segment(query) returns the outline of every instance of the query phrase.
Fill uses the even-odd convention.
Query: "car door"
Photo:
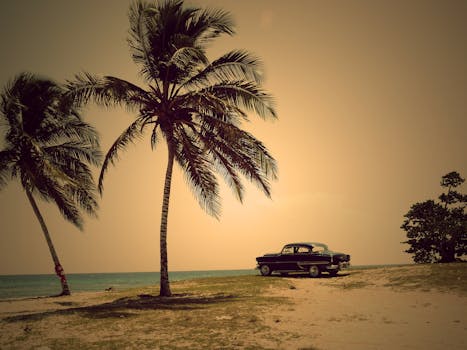
[[[278,258],[278,263],[276,269],[279,270],[295,270],[297,269],[296,260],[296,251],[297,247],[292,245],[286,245],[281,252],[280,256]]]
[[[313,259],[312,250],[310,246],[306,245],[302,245],[297,247],[296,252],[296,256],[295,260],[297,261],[297,266],[301,269],[307,269]]]

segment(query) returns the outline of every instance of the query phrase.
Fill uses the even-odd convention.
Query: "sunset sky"
[[[222,189],[222,217],[217,220],[203,213],[177,167],[174,175],[168,229],[169,271],[255,268],[255,256],[280,250],[283,244],[298,241],[316,241],[328,244],[331,249],[351,254],[354,265],[404,263],[412,262],[404,250],[405,232],[400,229],[404,215],[415,202],[437,197],[441,193],[440,178],[454,169],[467,177],[467,1],[391,0],[307,1],[285,0],[191,0],[187,4],[222,8],[232,13],[238,33],[232,37],[222,37],[212,44],[209,54],[212,59],[234,48],[247,49],[263,59],[266,71],[265,87],[275,98],[279,120],[269,123],[255,117],[245,128],[264,142],[278,161],[280,178],[272,184],[272,199],[268,199],[254,186],[248,184],[244,203],[240,204],[225,185]],[[130,55],[127,41],[129,0],[21,0],[0,2],[0,89],[19,72],[29,71],[63,82],[80,72],[117,76],[144,86]],[[153,152],[147,137],[128,149],[107,175],[98,219],[86,218],[85,229],[81,232],[65,221],[53,205],[39,203],[66,272],[159,271],[159,225],[166,154],[163,143]],[[0,274],[53,273],[53,264],[40,227],[19,184],[12,181],[0,194]],[[107,110],[90,104],[83,111],[84,119],[98,129],[104,153],[135,116],[119,108]]]

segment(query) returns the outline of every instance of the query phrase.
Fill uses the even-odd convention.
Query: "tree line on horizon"
[[[45,236],[62,289],[61,295],[69,295],[70,291],[64,271],[35,198],[55,203],[64,218],[82,230],[82,211],[95,216],[98,210],[97,191],[102,195],[104,177],[109,167],[116,162],[118,154],[147,130],[151,130],[150,145],[153,150],[162,142],[167,146],[167,159],[160,224],[160,296],[171,296],[168,269],[167,244],[167,227],[173,167],[178,164],[201,207],[210,215],[219,218],[220,212],[219,188],[216,173],[222,176],[238,200],[242,201],[244,191],[242,176],[255,184],[270,198],[270,181],[278,178],[276,161],[262,142],[241,128],[242,122],[248,121],[251,112],[266,120],[277,119],[273,98],[262,87],[263,77],[262,62],[247,50],[232,50],[212,61],[208,60],[206,49],[218,36],[235,34],[232,16],[226,11],[185,6],[183,0],[145,1],[141,0],[132,3],[129,9],[129,33],[128,42],[134,63],[139,66],[139,72],[147,86],[142,87],[117,77],[109,76],[100,77],[87,72],[76,75],[74,80],[62,85],[35,74],[24,72],[16,76],[2,91],[0,103],[0,118],[6,122],[5,147],[0,152],[0,190],[12,179],[20,181]],[[96,130],[82,119],[80,108],[91,101],[105,107],[124,106],[135,115],[135,119],[121,134],[102,158]],[[90,166],[101,166],[98,184],[93,181]]]

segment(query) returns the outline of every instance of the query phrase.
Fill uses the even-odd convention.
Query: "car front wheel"
[[[309,269],[309,273],[310,277],[315,278],[320,276],[321,272],[318,266],[316,265],[311,265]]]
[[[267,265],[261,265],[260,268],[261,275],[265,276],[269,276],[271,273],[272,272],[269,266]]]

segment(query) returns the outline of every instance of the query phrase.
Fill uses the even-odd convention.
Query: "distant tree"
[[[401,243],[406,243],[411,246],[406,252],[412,254],[414,262],[418,263],[449,262],[453,262],[467,254],[467,216],[465,212],[467,197],[456,190],[465,180],[456,172],[451,172],[441,178],[441,186],[448,190],[439,196],[439,203],[432,200],[414,204],[405,216],[405,220],[401,228],[406,231],[408,240]]]
[[[263,118],[276,118],[271,97],[261,89],[262,78],[260,61],[245,50],[233,50],[210,62],[206,55],[207,44],[222,34],[233,35],[232,18],[226,11],[185,7],[183,1],[168,0],[157,2],[136,1],[131,5],[129,13],[130,27],[129,44],[134,62],[140,66],[140,72],[147,86],[143,88],[116,77],[98,77],[87,74],[78,76],[75,82],[70,82],[70,90],[80,102],[85,103],[91,98],[103,106],[122,105],[136,112],[136,119],[116,140],[105,157],[99,181],[99,188],[102,192],[103,179],[109,165],[114,163],[119,152],[149,129],[151,133],[150,142],[153,149],[161,139],[166,144],[168,153],[160,225],[160,296],[170,296],[167,253],[167,225],[172,174],[174,162],[179,165],[200,204],[209,214],[218,217],[220,211],[218,182],[216,178],[216,171],[225,178],[240,201],[243,197],[242,175],[259,186],[266,195],[270,195],[269,180],[276,178],[276,163],[264,145],[251,134],[241,129],[241,122],[249,120],[247,112],[253,112]]]
[[[94,129],[83,121],[73,101],[65,96],[65,90],[51,80],[41,78],[29,73],[21,73],[4,90],[0,96],[0,120],[5,122],[4,149],[0,150],[0,191],[10,179],[18,179],[22,186],[44,233],[55,267],[55,271],[61,282],[62,290],[61,295],[69,295],[70,291],[64,271],[57,254],[44,219],[34,197],[37,196],[46,201],[54,201],[64,218],[81,229],[83,224],[80,208],[90,214],[95,215],[98,205],[96,199],[96,188],[88,164],[100,165],[101,154],[99,150],[98,136]]]

